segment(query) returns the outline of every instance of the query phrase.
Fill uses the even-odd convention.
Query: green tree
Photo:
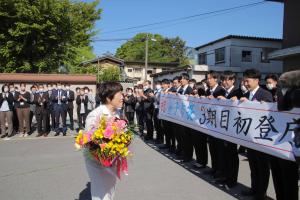
[[[98,82],[109,81],[120,81],[120,79],[121,73],[119,68],[117,67],[107,67],[109,68],[101,69],[100,73],[98,77]]]
[[[155,41],[149,40],[148,46],[149,52],[149,61],[156,62],[180,62],[180,64],[188,64],[188,59],[185,52],[186,51],[185,42],[178,37],[172,38],[168,38],[158,34],[150,34],[149,32],[148,37],[157,40]],[[140,61],[145,59],[145,40],[147,36],[147,33],[138,33],[133,39],[128,41],[119,47],[116,52],[116,57],[126,60],[135,60]]]
[[[94,65],[80,66],[79,64],[83,62],[83,61],[90,60],[96,58],[96,56],[93,52],[93,51],[92,47],[86,46],[87,47],[77,48],[76,51],[76,57],[71,62],[67,62],[66,64],[70,74],[71,73],[78,74],[76,73],[83,74],[95,74],[97,70],[95,66]]]
[[[96,20],[100,19],[101,9],[97,9],[97,5],[99,4],[99,0],[94,1],[90,3],[68,0],[0,0],[0,72],[57,72],[59,66],[63,64],[76,65],[76,58],[80,52],[78,49],[89,47],[91,37],[95,35],[95,31],[93,31],[94,24]]]

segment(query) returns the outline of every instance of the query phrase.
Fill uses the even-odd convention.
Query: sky
[[[179,23],[178,22],[120,32],[109,32],[117,29],[121,29],[146,24],[182,17],[218,10],[259,2],[259,0],[101,0],[99,6],[102,10],[101,19],[96,22],[95,30],[98,32],[94,39],[128,39],[134,37],[137,33],[146,32],[160,34],[166,37],[174,37],[178,36],[185,41],[188,47],[196,47],[228,35],[239,35],[274,38],[282,38],[283,16],[283,4],[273,2],[269,2],[244,9],[235,10],[224,14],[203,16],[190,20]],[[119,41],[107,42],[99,41],[92,43],[94,53],[98,56],[108,52],[115,53],[116,49],[127,41]],[[93,0],[83,0],[88,2]]]

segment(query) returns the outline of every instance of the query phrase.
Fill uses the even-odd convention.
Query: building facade
[[[197,52],[197,59],[196,57],[197,64],[193,68],[193,72],[201,78],[208,70],[213,70],[221,72],[228,70],[235,71],[237,75],[240,79],[244,71],[249,68],[255,68],[261,71],[264,79],[265,75],[270,73],[281,74],[283,70],[283,65],[281,61],[273,60],[268,60],[268,54],[273,51],[281,49],[282,45],[282,40],[280,39],[266,38],[243,36],[230,35],[195,48]]]
[[[83,62],[81,65],[83,67],[89,64],[93,64],[99,70],[109,67],[117,67],[120,69],[121,73],[121,80],[127,82],[137,83],[140,81],[145,80],[145,62],[143,61],[125,61],[121,59],[116,58],[110,55],[106,55],[104,56],[95,58],[95,59]],[[153,74],[175,69],[179,66],[179,63],[175,62],[168,63],[156,62],[149,62],[148,65],[147,71],[147,75],[146,80],[151,80],[152,79],[150,75]]]
[[[300,0],[268,0],[270,1],[279,2],[284,4],[284,9],[283,32],[283,42],[282,49],[269,53],[269,59],[279,60],[283,60],[283,71],[286,72],[286,71],[299,70],[300,68],[300,31],[299,20],[295,20],[300,18]]]

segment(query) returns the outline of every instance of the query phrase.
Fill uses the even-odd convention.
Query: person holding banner
[[[212,168],[208,173],[211,174],[214,178],[218,178],[221,176],[224,166],[222,166],[222,160],[224,159],[222,156],[222,152],[224,152],[224,148],[223,141],[220,139],[210,136],[208,136],[209,151],[210,151],[211,158]],[[207,82],[209,87],[206,92],[206,94],[207,98],[211,99],[216,98],[219,96],[225,96],[226,92],[223,87],[221,87],[218,83],[218,73],[214,71],[209,71],[207,75]]]
[[[255,200],[261,200],[265,199],[269,181],[270,171],[268,159],[268,155],[262,152],[253,149],[247,148],[247,154],[249,162],[250,171],[251,171],[251,190],[242,191],[242,195],[247,196],[254,196]],[[261,75],[259,71],[255,69],[249,69],[244,72],[244,82],[245,86],[248,90],[244,97],[240,98],[241,102],[248,101],[273,102],[272,94],[259,86]]]
[[[161,146],[160,149],[169,149],[170,152],[173,153],[175,152],[176,147],[174,134],[172,130],[173,124],[175,124],[171,122],[166,120],[162,120],[162,122],[165,138],[165,145]],[[167,94],[171,89],[170,84],[170,80],[166,79],[163,79],[162,82],[162,92],[163,94]]]
[[[176,148],[175,153],[179,159],[183,158],[182,155],[183,151],[182,146],[182,141],[180,136],[180,132],[179,130],[181,126],[175,123],[173,123],[173,129],[172,131],[177,142],[177,144]],[[179,76],[177,76],[173,78],[173,87],[168,91],[171,93],[177,94],[181,94],[182,92],[181,81],[181,77]]]
[[[207,140],[206,134],[203,133],[199,131],[194,130],[192,130],[196,132],[192,135],[193,145],[193,146],[195,150],[196,158],[196,162],[194,165],[194,167],[198,169],[202,169],[206,168],[208,160]],[[206,94],[206,88],[203,82],[198,82],[199,83],[196,83],[194,89],[193,87],[194,92],[194,96],[198,97],[205,96]]]
[[[197,133],[191,129],[187,127],[181,126],[181,132],[179,133],[182,141],[183,147],[184,157],[182,161],[183,162],[188,162],[192,161],[193,153],[193,146],[192,135]],[[189,75],[186,73],[182,73],[181,78],[182,90],[180,94],[183,95],[191,95],[193,91],[193,90],[189,85]]]
[[[224,165],[222,177],[217,181],[218,184],[225,185],[230,188],[234,187],[237,184],[239,167],[239,160],[238,153],[237,144],[226,141],[223,141],[224,144],[224,148],[223,167]],[[242,93],[240,89],[235,87],[236,76],[234,72],[230,71],[225,71],[221,76],[221,78],[222,84],[226,91],[225,96],[220,95],[217,99],[231,99],[236,100],[241,98],[243,94]]]

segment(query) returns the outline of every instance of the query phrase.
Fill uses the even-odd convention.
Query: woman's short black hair
[[[4,88],[7,87],[8,87],[9,90],[9,84],[5,83],[7,84],[3,84],[2,88],[2,92],[4,92]]]
[[[121,84],[117,82],[105,82],[101,84],[100,85],[98,89],[98,93],[101,103],[106,104],[107,102],[107,98],[111,100],[114,98],[115,94],[121,91],[123,91],[123,88]]]

